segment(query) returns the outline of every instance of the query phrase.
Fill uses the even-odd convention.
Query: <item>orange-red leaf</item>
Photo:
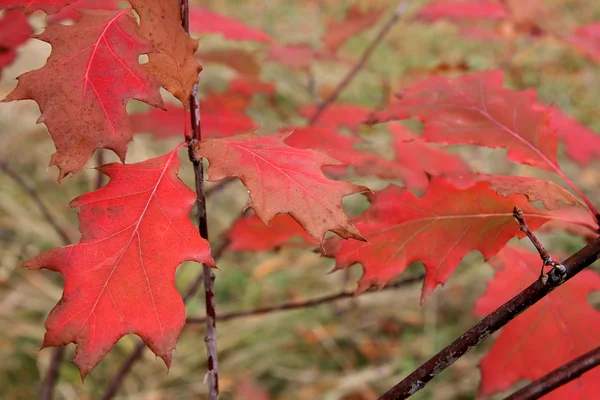
[[[509,16],[504,6],[496,2],[483,0],[483,1],[455,1],[439,1],[430,3],[421,8],[417,16],[421,19],[431,21],[442,19],[463,20],[467,19],[472,20],[497,19],[503,19]]]
[[[28,40],[33,31],[29,24],[25,15],[20,10],[12,10],[6,12],[0,22],[0,75],[3,68],[11,64],[16,57],[16,48],[20,45]]]
[[[586,26],[577,28],[566,40],[575,48],[580,51],[591,59],[597,62],[600,62],[600,21]]]
[[[367,107],[353,104],[348,104],[334,103],[323,112],[317,121],[317,124],[328,127],[332,129],[336,129],[342,126],[347,127],[352,130],[357,130],[359,126],[367,121],[373,110]],[[316,110],[316,106],[312,105],[303,107],[299,110],[300,114],[310,119]]]
[[[359,283],[359,291],[363,291],[374,285],[381,287],[404,270],[413,261],[422,261],[427,272],[423,288],[422,300],[439,284],[444,284],[465,255],[474,250],[479,250],[486,260],[502,249],[509,239],[520,234],[512,214],[515,206],[520,207],[524,212],[530,227],[533,231],[549,220],[564,218],[551,212],[537,210],[529,204],[526,197],[521,195],[501,196],[489,188],[489,183],[479,182],[465,190],[457,188],[444,178],[433,178],[424,198],[417,198],[408,190],[392,185],[375,195],[371,207],[354,221],[357,227],[368,242],[360,242],[352,240],[343,241],[335,238],[326,243],[325,254],[336,258],[338,268],[346,268],[357,262],[364,266],[364,274]]]
[[[325,46],[328,50],[335,53],[349,39],[364,30],[376,24],[383,11],[382,9],[373,9],[368,11],[362,10],[357,4],[349,9],[345,18],[341,21],[331,21],[327,26],[326,32],[322,39]]]
[[[119,0],[76,0],[75,2],[63,8],[58,12],[47,17],[47,21],[50,23],[54,23],[69,19],[74,21],[78,21],[81,19],[81,15],[78,10],[88,9],[89,10],[115,10],[119,9]]]
[[[58,150],[52,157],[50,165],[57,165],[59,169],[59,181],[69,173],[75,173],[82,168],[97,148],[107,148],[113,150],[123,161],[131,135],[130,124],[125,105],[129,99],[138,99],[154,106],[163,106],[159,90],[160,84],[138,64],[138,55],[153,51],[152,47],[138,35],[137,25],[129,10],[117,11],[82,11],[83,16],[80,22],[69,26],[56,24],[48,27],[38,38],[52,44],[52,52],[45,66],[40,69],[28,72],[20,76],[17,88],[4,101],[32,99],[38,103],[42,114],[38,122],[45,122]]]
[[[434,77],[425,80],[406,90],[397,102],[388,109],[376,114],[375,120],[384,121],[395,119],[417,118],[423,122],[425,127],[421,136],[424,140],[446,144],[474,144],[494,148],[502,147],[508,149],[508,158],[513,161],[560,173],[556,160],[557,140],[555,132],[549,128],[549,116],[547,112],[534,107],[535,92],[531,90],[523,91],[514,91],[502,88],[502,71],[487,71],[455,78]]]
[[[567,283],[549,294],[504,327],[494,344],[481,362],[482,378],[479,392],[482,397],[506,390],[521,379],[535,380],[556,368],[594,348],[599,344],[597,333],[600,328],[600,313],[589,304],[587,299],[590,293],[600,289],[600,278],[596,272],[587,270],[581,272]],[[541,261],[539,255],[515,248],[508,247],[492,262],[497,270],[496,276],[488,285],[487,291],[476,303],[475,312],[479,315],[487,315],[518,293],[540,276]],[[544,396],[547,400],[578,399],[591,399],[599,397],[600,370],[596,369]]]
[[[0,0],[0,10],[5,9],[21,8],[23,12],[28,14],[33,12],[37,10],[42,10],[48,14],[52,14],[57,12],[64,8],[77,0]]]
[[[79,197],[71,203],[71,207],[79,207],[80,228],[82,235],[79,243],[49,251],[25,263],[26,267],[34,269],[45,268],[62,273],[66,281],[63,296],[46,321],[47,330],[42,347],[59,346],[72,342],[77,343],[77,352],[74,360],[84,378],[123,335],[131,333],[139,335],[157,355],[169,365],[172,351],[185,321],[184,304],[174,284],[176,266],[185,261],[203,262],[214,267],[208,242],[201,238],[189,215],[197,196],[176,176],[180,165],[177,153],[178,148],[163,156],[135,164],[125,165],[114,163],[102,166],[99,170],[112,179],[104,188]]]
[[[228,249],[232,251],[265,251],[274,250],[291,241],[291,239],[296,238],[300,240],[300,244],[306,246],[316,244],[316,241],[310,236],[306,232],[293,218],[285,214],[276,215],[266,226],[254,213],[254,215],[237,220],[228,232],[227,236],[230,241]]]
[[[245,40],[269,43],[274,41],[270,36],[258,29],[245,24],[236,19],[213,12],[203,7],[195,7],[190,9],[190,31],[197,33],[221,33],[225,38],[233,40]]]
[[[332,231],[345,238],[362,238],[344,211],[342,205],[342,197],[369,189],[346,182],[328,180],[323,174],[321,168],[326,165],[340,165],[339,161],[335,160],[318,150],[298,149],[284,144],[285,134],[263,137],[251,133],[228,138],[204,140],[198,144],[197,157],[206,157],[210,165],[208,172],[211,181],[217,181],[231,177],[238,177],[248,189],[250,198],[249,206],[253,208],[262,221],[267,224],[278,214],[289,214],[300,223],[311,236],[322,242],[326,231]]]
[[[198,46],[198,41],[190,38],[184,30],[181,24],[181,5],[179,0],[129,0],[132,6],[140,17],[140,34],[152,43],[157,52],[149,53],[149,61],[143,65],[144,69],[153,75],[163,84],[164,88],[181,101],[185,108],[189,108],[189,98],[193,86],[198,80],[198,74],[202,68],[195,59],[194,54]]]
[[[550,107],[551,117],[551,129],[556,130],[559,138],[565,145],[567,154],[572,161],[584,166],[588,164],[594,159],[600,159],[600,134],[598,134],[566,114],[556,107]]]

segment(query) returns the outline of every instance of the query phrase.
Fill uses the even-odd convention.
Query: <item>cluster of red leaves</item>
[[[509,248],[501,252],[510,239],[521,234],[511,215],[515,206],[521,207],[532,230],[553,224],[574,231],[597,232],[596,209],[559,168],[556,156],[559,140],[566,145],[567,155],[582,166],[599,157],[599,136],[555,108],[537,103],[534,90],[516,91],[503,88],[501,71],[482,72],[455,78],[430,77],[409,87],[383,112],[352,104],[333,104],[311,125],[286,128],[271,137],[247,133],[256,126],[246,113],[256,94],[273,100],[275,85],[259,81],[261,63],[269,59],[302,71],[319,60],[343,60],[338,51],[349,38],[375,25],[383,11],[351,8],[342,21],[331,21],[322,39],[322,50],[303,44],[285,47],[258,29],[203,8],[191,9],[190,31],[202,34],[218,33],[231,40],[253,41],[268,48],[261,60],[240,50],[200,53],[202,62],[224,64],[238,73],[224,93],[206,93],[201,104],[204,139],[193,148],[196,156],[208,159],[210,181],[238,177],[248,189],[255,215],[238,220],[229,232],[232,250],[259,251],[276,249],[295,237],[301,246],[320,245],[327,256],[335,258],[338,270],[360,262],[365,270],[358,291],[388,283],[414,261],[421,261],[427,270],[422,300],[439,284],[444,284],[466,255],[474,249],[505,264],[478,303],[477,313],[488,313],[519,290],[514,274],[533,279],[531,255]],[[123,335],[136,332],[168,364],[184,320],[184,308],[173,283],[175,268],[186,259],[213,265],[208,243],[198,236],[188,217],[195,195],[177,179],[179,145],[166,155],[135,164],[108,164],[99,169],[112,178],[106,187],[78,198],[70,205],[80,208],[80,243],[47,252],[24,264],[32,268],[49,268],[65,275],[64,297],[48,317],[44,346],[77,343],[76,364],[84,377]],[[57,149],[50,163],[59,167],[59,180],[82,169],[97,147],[114,150],[123,161],[132,133],[151,133],[158,138],[185,137],[189,131],[188,100],[201,68],[194,56],[197,46],[180,25],[178,0],[129,1],[141,20],[138,26],[130,9],[116,9],[117,2],[40,0],[24,2],[0,0],[0,8],[20,8],[25,12],[45,10],[53,23],[37,38],[52,44],[52,54],[43,68],[23,74],[16,89],[5,100],[35,99]],[[592,347],[594,342],[567,318],[541,319],[544,309],[586,304],[589,309],[568,311],[568,315],[579,315],[595,327],[597,314],[587,305],[585,295],[599,286],[598,277],[591,272],[571,286],[556,292],[506,328],[483,363],[482,395],[504,390],[521,378],[533,379]],[[530,34],[535,27],[530,21],[540,2],[435,2],[422,9],[418,17],[430,21],[441,19],[510,20]],[[580,198],[556,184],[538,179],[473,174],[466,161],[438,146],[464,144],[507,149],[508,160],[555,172]],[[23,12],[12,9],[0,23],[15,34],[0,36],[0,68],[14,60],[16,48],[31,32]],[[362,123],[387,123],[395,156],[388,159],[358,149],[365,141],[356,133]],[[561,356],[549,363],[543,350],[517,340],[534,320],[541,336],[560,337],[551,352]],[[391,185],[378,193],[339,179],[347,174],[346,165],[357,174],[403,181],[406,187]],[[598,56],[598,28],[594,25],[576,31],[568,40],[592,57]],[[342,209],[342,197],[364,191],[372,204],[363,214],[350,219]],[[508,373],[500,360],[512,343],[519,342],[520,367]],[[128,116],[125,107],[132,98],[156,107],[148,112]],[[420,136],[395,121],[416,118],[425,125]],[[162,85],[183,104],[165,106],[158,91]],[[572,329],[577,340],[554,333],[559,325]],[[318,106],[300,107],[298,113],[310,120]],[[139,55],[148,53],[149,63],[139,65]],[[424,197],[416,197],[410,189],[425,191]],[[59,25],[64,18],[76,21],[73,25]],[[568,386],[556,395],[581,389]],[[340,236],[325,240],[328,230]]]

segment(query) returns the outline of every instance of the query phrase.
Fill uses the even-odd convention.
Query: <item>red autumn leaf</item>
[[[273,46],[269,51],[265,59],[268,61],[274,61],[295,70],[306,70],[316,61],[340,61],[342,59],[335,55],[327,52],[316,50],[307,44],[294,44],[296,45],[280,46]]]
[[[249,190],[249,205],[266,225],[278,214],[289,214],[300,223],[311,236],[321,241],[328,230],[346,238],[363,239],[343,210],[342,197],[369,189],[346,182],[328,180],[323,174],[321,168],[326,165],[339,165],[340,163],[318,150],[297,149],[284,144],[285,134],[263,137],[251,133],[228,138],[204,140],[198,144],[197,156],[207,158],[210,165],[208,172],[211,182],[237,176]]]
[[[17,54],[16,51],[17,47],[28,40],[33,31],[28,22],[25,14],[18,10],[12,10],[6,12],[0,22],[0,75],[3,68],[11,64],[15,59]]]
[[[373,112],[371,108],[353,104],[348,104],[334,103],[323,112],[316,123],[320,125],[328,127],[332,129],[337,129],[343,125],[353,131],[358,129],[359,126],[367,121]],[[315,105],[300,108],[299,113],[305,117],[310,119],[315,112],[317,108]]]
[[[600,135],[585,126],[566,114],[556,107],[550,107],[551,117],[550,127],[557,132],[559,138],[565,145],[567,153],[570,159],[583,166],[587,165],[594,159],[600,159]]]
[[[251,78],[246,78],[238,77],[233,79],[230,83],[228,87],[227,93],[232,94],[237,94],[247,98],[251,98],[255,94],[263,94],[269,97],[275,94],[275,86],[272,84],[267,82],[263,82],[257,79]]]
[[[63,296],[46,321],[47,330],[42,347],[63,345],[72,342],[78,345],[74,360],[84,378],[123,335],[133,333],[139,335],[168,366],[180,332],[185,322],[185,308],[174,283],[176,266],[185,261],[201,262],[214,266],[208,242],[200,237],[196,228],[191,222],[189,215],[197,196],[176,176],[180,165],[177,151],[179,147],[163,156],[130,165],[115,163],[104,165],[98,170],[112,178],[105,187],[77,198],[71,203],[71,207],[79,207],[80,228],[82,235],[79,243],[49,251],[25,263],[24,266],[34,269],[45,268],[62,273],[66,281]]]
[[[194,54],[198,46],[198,41],[191,38],[181,26],[181,0],[128,0],[140,18],[139,32],[141,36],[146,38],[156,50],[148,55],[148,62],[143,64],[143,68],[161,82],[164,88],[180,100],[186,109],[189,107],[189,100],[193,86],[198,80],[198,75],[202,68],[195,59]]]
[[[363,264],[364,274],[359,282],[358,292],[363,291],[374,285],[381,287],[402,272],[411,262],[422,261],[427,272],[423,288],[422,301],[439,284],[445,283],[465,255],[476,249],[487,259],[499,252],[510,238],[521,234],[512,214],[515,206],[520,207],[524,212],[531,230],[535,230],[548,221],[555,219],[565,219],[560,214],[556,215],[551,212],[538,210],[531,206],[524,195],[500,196],[488,187],[490,183],[480,182],[466,189],[457,188],[444,178],[433,178],[424,198],[417,198],[409,190],[392,185],[376,194],[369,209],[353,221],[367,242],[333,239],[326,242],[325,255],[335,257],[337,269],[346,268],[357,262]]]
[[[596,272],[584,270],[566,284],[559,287],[505,326],[489,351],[481,362],[482,376],[479,394],[485,396],[504,391],[521,379],[535,380],[573,359],[596,347],[598,343],[597,332],[600,327],[600,313],[589,304],[587,299],[590,293],[600,289],[600,278]],[[497,272],[495,277],[488,285],[487,292],[476,302],[475,311],[478,315],[487,315],[518,293],[539,277],[541,262],[539,255],[515,248],[507,247],[493,262]],[[599,397],[598,384],[600,380],[600,370],[596,369],[544,396],[547,400],[572,399],[590,399]]]
[[[341,46],[350,38],[354,36],[376,24],[383,12],[381,9],[374,9],[367,11],[362,10],[359,6],[355,5],[349,9],[345,18],[341,21],[331,21],[327,26],[326,32],[322,39],[325,46],[328,50],[334,53],[338,51]]]
[[[293,218],[288,215],[282,214],[277,215],[266,225],[255,215],[237,220],[228,232],[227,236],[230,241],[228,249],[232,251],[269,251],[274,250],[289,242],[294,238],[299,239],[302,246],[309,246],[317,243]]]
[[[196,6],[190,9],[190,31],[194,33],[220,33],[227,39],[244,41],[244,40],[268,43],[275,42],[271,37],[257,28],[244,24],[236,19],[213,12],[203,7]]]
[[[405,181],[408,186],[419,188],[426,188],[430,177],[443,176],[452,176],[456,175],[461,176],[470,174],[470,169],[461,158],[425,142],[414,134],[399,124],[395,123],[389,123],[388,127],[394,138],[395,158],[395,163],[413,172],[413,178]]]
[[[427,21],[435,21],[441,19],[464,20],[485,20],[504,19],[509,16],[504,6],[496,2],[492,1],[439,1],[428,4],[419,10],[417,17]]]
[[[47,17],[47,21],[51,23],[56,23],[65,20],[79,21],[81,18],[81,14],[77,10],[87,9],[90,10],[118,10],[119,0],[78,0],[63,8],[58,12]]]
[[[570,207],[568,208],[563,208],[559,211],[564,220],[552,220],[545,224],[538,232],[545,232],[564,231],[577,236],[580,236],[590,243],[598,237],[598,233],[600,232],[597,220],[593,217],[587,209]]]
[[[138,35],[137,25],[129,10],[118,11],[82,11],[83,16],[80,22],[69,26],[57,24],[49,26],[38,38],[52,44],[52,52],[44,67],[21,75],[17,87],[4,101],[32,99],[38,103],[42,114],[38,122],[45,122],[58,150],[52,157],[50,165],[57,165],[59,169],[59,181],[69,173],[75,173],[82,168],[97,148],[111,149],[124,161],[131,130],[126,108],[128,100],[137,99],[162,108],[162,101],[159,90],[160,84],[137,63],[139,55],[153,51],[152,47]]]
[[[28,14],[38,10],[42,10],[48,14],[54,14],[77,0],[0,0],[0,10],[5,9],[21,8],[23,12]]]
[[[476,175],[457,176],[452,178],[453,184],[459,188],[464,189],[473,185],[477,182],[490,182],[489,188],[493,190],[498,194],[507,197],[513,194],[521,194],[526,196],[530,202],[539,201],[543,203],[545,209],[550,210],[555,210],[565,205],[585,207],[581,200],[572,193],[552,182],[536,178],[532,178],[517,176],[506,176],[480,174]],[[591,218],[589,211],[586,214]],[[593,223],[593,217],[590,222]]]
[[[249,131],[255,128],[253,120],[243,112],[249,103],[243,98],[233,97],[226,95],[211,94],[200,103],[202,123],[202,134],[204,138],[226,137]],[[166,110],[152,109],[145,113],[137,113],[130,116],[132,127],[134,133],[150,133],[159,138],[183,137],[184,132],[190,132],[190,126],[189,115],[186,116],[184,109],[181,105],[174,105],[168,104]]]
[[[408,186],[422,188],[427,186],[428,180],[418,172],[407,167],[364,151],[359,151],[354,147],[362,141],[355,136],[343,135],[338,133],[332,128],[321,126],[307,126],[309,127],[288,128],[284,130],[292,133],[286,139],[286,144],[303,149],[322,149],[331,157],[343,163],[343,166],[327,166],[323,170],[335,177],[340,177],[344,175],[345,166],[353,167],[357,174],[367,176],[375,176],[385,179],[399,179],[404,181]]]
[[[453,144],[471,144],[493,148],[506,148],[509,160],[556,172],[582,199],[593,213],[597,214],[595,207],[563,172],[558,165],[556,156],[557,146],[557,135],[550,125],[550,114],[548,110],[541,110],[535,103],[535,90],[515,91],[502,88],[502,71],[486,71],[451,79],[439,77],[428,78],[408,89],[400,96],[399,101],[374,116],[373,122],[397,119],[418,118],[424,125],[424,129],[420,137],[427,141],[448,145]]]
[[[580,51],[591,59],[597,62],[600,62],[600,21],[586,26],[578,28],[569,36],[566,39],[574,48]]]
[[[202,64],[212,63],[225,65],[242,75],[245,76],[258,79],[261,69],[259,62],[256,57],[254,52],[238,49],[227,48],[223,49],[218,48],[214,49],[203,49],[201,48],[195,53]]]

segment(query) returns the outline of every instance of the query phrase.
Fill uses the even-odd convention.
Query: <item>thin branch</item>
[[[355,297],[355,291],[343,291],[336,294],[300,301],[284,303],[283,304],[250,310],[225,313],[217,316],[217,320],[224,321],[245,317],[261,315],[270,313],[305,308],[312,307],[335,301],[341,299]],[[405,286],[409,284],[423,280],[426,275],[422,274],[412,277],[406,278],[390,284],[377,291],[372,291],[364,293],[377,293],[381,291],[394,289]],[[191,324],[204,323],[207,318],[201,317],[188,317],[186,323]]]
[[[23,189],[32,199],[46,220],[53,228],[65,245],[71,244],[71,240],[66,232],[58,223],[35,189],[27,183],[25,181],[18,173],[9,166],[7,161],[0,158],[0,169]]]
[[[565,364],[544,376],[524,387],[513,394],[505,398],[505,400],[530,400],[537,399],[570,382],[579,377],[586,372],[592,369],[600,364],[600,346]]]
[[[406,0],[402,0],[395,10],[392,16],[382,28],[373,40],[365,50],[362,55],[344,78],[327,99],[324,100],[318,107],[316,111],[309,121],[309,125],[313,124],[319,119],[322,114],[330,105],[336,101],[342,92],[353,80],[370,58],[374,51],[387,35],[392,28],[404,13],[407,7],[408,1]]]
[[[100,166],[104,165],[105,161],[104,153],[104,149],[97,149],[96,152],[96,156],[97,166],[100,167]],[[95,186],[96,190],[104,186],[104,182],[105,176],[104,174],[98,171],[96,177],[96,182]]]
[[[216,317],[214,291],[214,286],[215,276],[210,267],[203,263],[203,274],[205,293],[205,304],[207,317],[206,322],[206,328],[205,341],[207,350],[208,364],[207,380],[208,384],[209,400],[218,400],[219,396],[218,364],[216,322]],[[206,200],[204,190],[204,175],[202,159],[197,159],[194,155],[194,147],[189,145],[189,156],[194,168],[196,195],[197,195],[196,206],[199,231],[201,237],[208,240],[208,234],[206,210]],[[190,143],[202,141],[202,136],[200,110],[200,103],[198,93],[198,86],[196,83],[192,89],[192,93],[189,100],[190,105],[191,127],[192,133]],[[189,0],[181,0],[181,13],[182,25],[185,31],[189,34]]]
[[[558,267],[549,271],[546,283],[537,280],[516,296],[490,314],[446,347],[383,395],[379,400],[405,399],[420,390],[432,379],[451,365],[463,355],[545,296],[557,287],[597,260],[600,256],[600,237],[580,250],[562,263],[565,268],[564,274]]]
[[[543,262],[541,271],[540,276],[543,284],[547,278],[547,275],[544,274],[544,268],[547,266],[555,267],[556,268],[564,273],[566,268],[561,264],[553,259],[547,250],[543,246],[537,238],[530,229],[525,219],[524,215],[522,211],[519,207],[515,206],[514,208],[513,215],[519,226],[521,231],[528,237],[534,246],[537,250]]]
[[[59,377],[59,371],[60,365],[64,356],[65,346],[61,346],[53,349],[51,360],[45,377],[42,386],[39,397],[40,400],[53,400],[54,389]]]

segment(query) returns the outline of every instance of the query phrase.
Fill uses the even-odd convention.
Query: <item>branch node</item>
[[[553,267],[551,277],[553,282],[563,280],[566,273],[566,268],[559,262],[555,261],[530,229],[524,217],[524,213],[519,207],[515,206],[513,212],[513,216],[517,222],[521,231],[528,237],[538,252],[543,262],[539,279],[541,283],[545,285],[548,281],[548,276],[544,272],[545,267],[549,266]]]

